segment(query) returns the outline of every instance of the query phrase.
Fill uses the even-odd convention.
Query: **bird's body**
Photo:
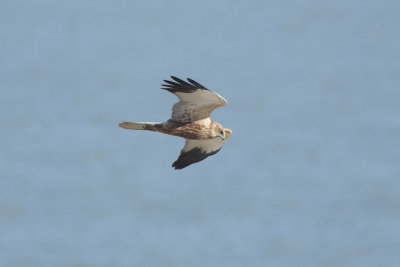
[[[161,88],[172,92],[181,100],[173,106],[172,118],[163,123],[145,122],[121,122],[119,126],[126,129],[141,130],[148,130],[185,138],[186,140],[185,144],[178,159],[171,165],[177,169],[181,169],[189,165],[202,160],[211,155],[217,153],[232,133],[230,129],[223,128],[220,124],[211,120],[209,116],[214,109],[227,103],[225,99],[196,82],[188,78],[189,83],[181,80],[173,76],[170,77],[177,82],[163,80],[168,84],[163,86],[167,88]]]
[[[169,120],[163,123],[141,122],[121,122],[119,126],[126,129],[143,130],[147,130],[185,138],[185,139],[202,140],[206,139],[210,139],[210,136],[216,137],[220,135],[213,135],[213,134],[217,128],[223,128],[219,123],[212,121],[208,118],[200,120],[185,123]]]

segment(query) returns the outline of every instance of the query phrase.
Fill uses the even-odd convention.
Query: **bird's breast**
[[[208,139],[212,138],[211,133],[211,123],[210,119],[203,119],[205,120],[200,120],[188,123],[183,123],[177,122],[170,120],[166,122],[160,131],[166,134],[182,137],[188,139],[200,140],[201,139]]]

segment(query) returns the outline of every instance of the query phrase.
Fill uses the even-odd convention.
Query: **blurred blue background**
[[[398,266],[400,259],[400,73],[399,62],[400,32],[399,1],[315,1],[49,1],[4,1],[0,2],[0,128],[0,266]],[[234,130],[232,136],[218,154],[178,172],[171,167],[184,143],[183,139],[155,133],[128,131],[118,128],[118,121],[163,121],[169,118],[175,96],[159,89],[162,81],[171,75],[192,78],[226,98],[230,104],[215,111],[211,118]]]

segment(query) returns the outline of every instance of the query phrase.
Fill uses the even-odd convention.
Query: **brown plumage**
[[[119,126],[126,129],[141,130],[148,130],[181,137],[185,138],[185,145],[179,157],[172,165],[176,169],[181,169],[218,152],[232,133],[230,129],[224,128],[219,123],[211,121],[209,117],[212,111],[216,108],[227,104],[226,100],[217,94],[209,90],[195,81],[188,78],[189,83],[173,76],[170,77],[175,81],[164,80],[166,83],[162,89],[168,90],[179,98],[179,102],[173,105],[171,119],[163,123],[135,122],[121,122]]]

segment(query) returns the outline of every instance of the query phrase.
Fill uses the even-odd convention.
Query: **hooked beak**
[[[224,131],[225,135],[224,136],[225,138],[229,138],[232,133],[233,132],[229,129],[225,128]]]

